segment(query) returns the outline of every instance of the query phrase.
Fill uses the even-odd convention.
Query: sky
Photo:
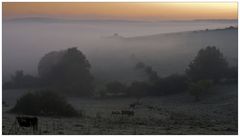
[[[95,3],[84,2],[86,3],[76,2],[70,2],[66,3],[62,2],[3,2],[3,18],[6,19],[26,17],[48,17],[63,18],[86,19],[104,19],[137,20],[145,20],[149,21],[164,20],[184,20],[207,19],[237,19],[237,2],[216,2],[212,3],[208,2],[202,3],[165,3],[161,2],[149,3],[129,3],[131,2],[123,3],[111,2],[99,3],[93,2]]]

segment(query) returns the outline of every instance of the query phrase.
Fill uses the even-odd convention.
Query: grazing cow
[[[112,111],[112,115],[120,115],[121,114],[120,111]]]
[[[121,113],[122,115],[133,116],[134,116],[134,111],[124,110],[122,110]]]
[[[142,101],[141,103],[138,99],[138,101],[133,103],[129,104],[129,108],[131,109],[135,109],[137,105],[142,105]]]
[[[36,117],[18,117],[20,116],[16,117],[16,119],[18,123],[19,126],[22,127],[32,127],[33,129],[33,131],[37,131],[38,129],[38,118]]]

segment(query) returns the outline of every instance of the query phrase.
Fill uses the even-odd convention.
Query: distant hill
[[[157,71],[160,76],[166,76],[170,74],[177,73],[183,73],[187,67],[189,63],[193,60],[197,53],[200,49],[210,45],[215,46],[221,50],[231,66],[237,66],[238,60],[238,28],[234,27],[229,27],[229,28],[209,30],[192,31],[175,33],[150,35],[135,37],[124,37],[112,39],[111,40],[105,39],[104,44],[104,48],[99,48],[98,51],[99,56],[95,55],[91,60],[94,67],[93,69],[97,76],[106,78],[115,79],[123,79],[121,80],[133,79],[139,76],[140,73],[134,70],[134,65],[140,61],[145,63],[153,67],[153,69]],[[104,68],[100,72],[98,68]],[[101,42],[98,43],[101,45]]]
[[[160,37],[177,37],[181,36],[182,37],[198,34],[202,35],[201,34],[207,35],[205,34],[210,35],[208,34],[212,35],[214,33],[219,32],[223,32],[223,33],[227,31],[238,31],[238,27],[236,26],[231,26],[226,28],[213,29],[209,29],[194,31],[190,31],[180,32],[174,33],[160,34],[156,34],[143,36],[131,37],[126,38],[126,40],[151,40],[158,39]]]

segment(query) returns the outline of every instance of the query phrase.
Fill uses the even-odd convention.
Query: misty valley
[[[175,135],[179,134],[190,135],[202,134],[209,135],[216,135],[223,134],[234,135],[238,134],[238,31],[237,20],[215,20],[175,21],[157,22],[106,20],[101,21],[81,20],[67,20],[44,18],[22,18],[3,22],[3,64],[2,123],[2,134],[28,134],[53,135],[58,134],[79,135],[162,135],[166,134]]]

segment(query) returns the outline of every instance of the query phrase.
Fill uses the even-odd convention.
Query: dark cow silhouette
[[[121,114],[120,111],[112,111],[112,115],[120,115]]]
[[[139,101],[129,104],[129,108],[131,109],[135,109],[137,107],[135,106],[142,105],[142,103],[138,100]]]
[[[33,129],[33,131],[37,131],[38,129],[38,118],[36,117],[18,117],[20,116],[16,117],[16,119],[18,123],[19,126],[22,127],[32,127]]]
[[[38,118],[36,117],[31,117],[21,116],[17,116],[8,133],[9,134],[17,134],[20,128],[27,127],[32,128],[34,133],[36,131],[38,130]]]
[[[122,115],[133,116],[134,116],[134,111],[124,110],[122,110],[121,113]]]

